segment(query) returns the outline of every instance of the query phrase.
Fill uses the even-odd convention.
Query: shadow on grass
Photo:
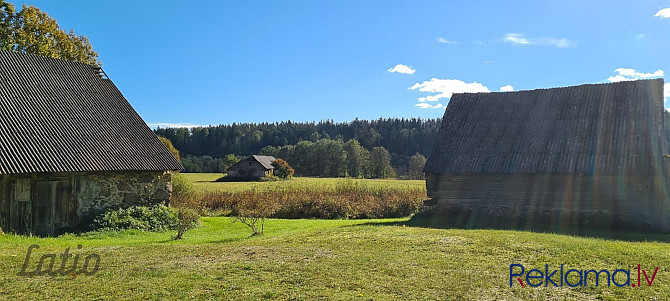
[[[253,236],[244,236],[246,237],[240,237],[228,238],[217,240],[213,240],[207,241],[204,243],[213,244],[219,244],[230,243],[245,240],[252,237]]]
[[[670,234],[650,229],[639,228],[632,230],[616,223],[591,225],[575,224],[573,219],[556,219],[548,218],[544,220],[521,218],[503,217],[479,216],[471,214],[461,214],[451,215],[445,214],[434,208],[417,213],[409,221],[395,222],[371,222],[358,225],[397,226],[403,226],[442,229],[470,229],[493,230],[509,230],[570,235],[575,236],[635,242],[670,242]]]

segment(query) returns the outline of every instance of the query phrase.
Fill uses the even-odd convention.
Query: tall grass
[[[333,219],[386,218],[408,216],[418,211],[421,207],[426,196],[425,189],[413,187],[406,185],[370,185],[364,181],[353,179],[341,179],[334,185],[307,185],[294,183],[288,181],[276,186],[266,186],[253,184],[250,190],[236,191],[218,191],[200,192],[192,196],[184,197],[175,197],[173,202],[176,206],[187,207],[202,211],[220,211],[227,215],[237,215],[236,208],[240,208],[245,203],[274,203],[278,208],[271,217],[280,218],[310,218]]]

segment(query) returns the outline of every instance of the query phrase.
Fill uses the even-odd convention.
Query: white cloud
[[[392,68],[390,68],[386,71],[393,73],[411,74],[415,73],[415,70],[410,66],[405,65],[401,64],[398,64]]]
[[[510,43],[517,45],[529,45],[531,44],[536,45],[540,45],[551,46],[561,48],[571,48],[576,47],[576,43],[570,40],[565,38],[543,37],[532,39],[526,38],[523,34],[511,33],[507,33],[502,37],[502,41]]]
[[[660,10],[653,16],[658,17],[662,19],[669,18],[670,18],[670,8],[665,8]]]
[[[510,92],[514,91],[514,90],[513,86],[509,85],[506,85],[500,88],[501,93],[502,92]]]
[[[435,104],[437,105],[431,105],[428,103],[422,102],[414,105],[418,107],[421,109],[433,108],[436,109],[441,108],[444,106],[440,103]]]
[[[561,48],[568,48],[573,47],[575,46],[574,42],[571,41],[565,38],[541,38],[539,39],[538,40],[538,44],[544,44]]]
[[[640,72],[630,68],[618,68],[613,71],[619,74],[611,76],[606,80],[613,82],[628,81],[635,80],[653,78],[663,77],[665,72],[661,69],[659,69],[654,72],[650,73],[646,73]],[[670,83],[666,83],[664,86],[664,100],[667,101],[670,99]]]
[[[158,127],[163,128],[186,128],[199,127],[203,127],[207,125],[200,125],[188,123],[146,123],[149,127],[154,129]]]
[[[652,78],[660,77],[664,76],[664,71],[660,69],[652,73],[647,73],[639,72],[634,69],[628,68],[618,68],[613,71],[619,74],[612,76],[608,77],[608,81],[613,82],[627,81],[634,80]]]
[[[441,37],[437,37],[439,38],[436,38],[436,40],[438,43],[449,44],[458,44],[458,42],[457,41],[453,41],[445,39]]]
[[[531,42],[527,39],[523,37],[523,34],[508,33],[503,36],[503,41],[509,42],[513,44],[522,44],[520,45],[526,44],[530,44]]]
[[[443,98],[450,98],[455,93],[461,93],[468,92],[472,93],[477,92],[491,92],[488,88],[477,82],[467,83],[463,81],[455,79],[442,79],[432,78],[431,80],[420,83],[416,83],[411,87],[407,89],[412,90],[418,90],[422,92],[434,93],[436,94],[418,98],[418,102],[427,102],[437,101]],[[426,107],[422,105],[416,105],[420,107]]]

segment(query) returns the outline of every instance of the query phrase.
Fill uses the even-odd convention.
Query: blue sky
[[[371,119],[382,117],[441,117],[451,93],[461,91],[499,91],[503,88],[521,90],[613,81],[623,79],[660,77],[670,70],[670,9],[670,1],[645,0],[627,1],[390,1],[196,1],[187,3],[182,1],[9,1],[17,5],[34,4],[58,20],[61,27],[88,36],[103,62],[103,68],[148,124],[182,124],[201,125],[246,122],[301,121]]]

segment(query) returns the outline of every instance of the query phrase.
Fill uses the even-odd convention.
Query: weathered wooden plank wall
[[[607,213],[621,218],[632,223],[656,225],[660,228],[668,228],[668,222],[663,185],[656,177],[646,176],[596,176],[561,174],[485,174],[429,174],[427,182],[430,197],[442,205],[471,205],[475,207],[492,207],[533,212],[591,213]]]

